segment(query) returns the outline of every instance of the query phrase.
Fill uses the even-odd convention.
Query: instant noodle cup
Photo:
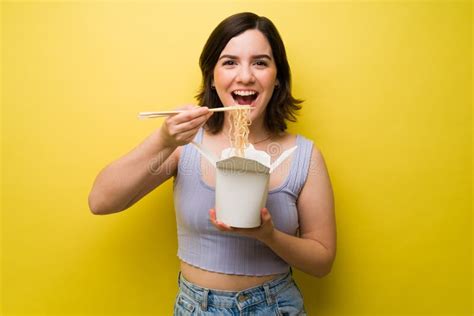
[[[232,227],[247,228],[251,228],[261,226],[261,221],[260,210],[265,206],[268,195],[269,179],[272,172],[296,150],[297,145],[285,151],[271,164],[271,158],[266,152],[256,150],[251,144],[244,150],[244,157],[237,156],[234,148],[227,148],[222,151],[220,159],[216,159],[209,151],[200,144],[192,142],[197,149],[216,169],[216,219]]]

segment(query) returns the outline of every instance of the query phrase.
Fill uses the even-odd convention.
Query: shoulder
[[[318,145],[314,140],[306,136],[299,134],[295,134],[291,136],[294,137],[294,144],[298,146],[299,158],[301,162],[305,167],[304,169],[307,170],[307,175],[309,181],[312,176],[314,178],[316,175],[315,171],[320,169],[326,170],[326,165],[321,148]]]
[[[323,154],[321,149],[316,142],[311,139],[301,135],[298,135],[300,146],[304,147],[306,156],[309,161],[309,174],[314,176],[314,172],[310,172],[316,170],[321,167],[326,168],[324,159]]]
[[[283,132],[277,135],[276,135],[273,141],[269,146],[277,146],[283,151],[291,148],[297,146],[297,150],[299,159],[307,162],[315,160],[320,160],[322,156],[320,150],[316,144],[313,140],[304,136],[300,134],[295,134],[287,132]],[[268,149],[271,151],[275,151],[275,148],[270,148]]]
[[[329,173],[323,153],[320,147],[313,141],[309,139],[305,138],[305,142],[307,142],[307,144],[311,144],[311,147],[305,151],[307,155],[305,159],[308,159],[308,173],[306,182],[304,186],[315,186],[313,187],[331,186],[330,182]]]
[[[297,134],[288,132],[282,132],[274,136],[275,140],[280,143],[288,143],[296,145],[298,145],[298,143],[302,143],[308,146],[313,146],[315,142],[311,139],[301,134]]]
[[[298,201],[298,207],[302,210],[316,210],[316,213],[326,213],[333,212],[334,206],[334,196],[329,172],[321,149],[317,145],[312,142],[313,144],[308,161],[307,177],[301,191]]]
[[[297,149],[300,153],[301,159],[305,159],[312,161],[316,159],[320,159],[321,153],[320,149],[317,145],[312,139],[300,134],[285,133],[284,137],[284,142],[288,145],[284,147],[290,148],[296,145],[299,148]]]

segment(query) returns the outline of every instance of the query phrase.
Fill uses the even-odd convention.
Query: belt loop
[[[269,306],[272,305],[273,301],[273,298],[270,292],[269,286],[268,284],[265,284],[263,285],[264,289],[266,298],[267,302],[267,303]]]
[[[201,305],[201,309],[204,311],[207,311],[208,301],[208,297],[209,289],[204,289],[203,294]]]
[[[179,271],[177,280],[178,286],[179,288],[181,284],[180,280],[181,278],[181,271]]]

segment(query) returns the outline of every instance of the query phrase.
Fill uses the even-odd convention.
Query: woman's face
[[[221,53],[214,69],[213,83],[220,99],[224,106],[241,105],[249,105],[254,108],[251,112],[250,117],[254,123],[258,119],[263,120],[263,114],[272,95],[276,84],[278,86],[277,74],[277,70],[270,45],[267,39],[259,30],[251,29],[231,39],[227,44]]]

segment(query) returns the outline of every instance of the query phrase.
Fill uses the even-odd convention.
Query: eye
[[[256,60],[254,64],[260,67],[264,67],[268,66],[268,63],[264,60]]]
[[[235,61],[231,60],[225,60],[222,65],[227,66],[232,66],[236,64]]]

